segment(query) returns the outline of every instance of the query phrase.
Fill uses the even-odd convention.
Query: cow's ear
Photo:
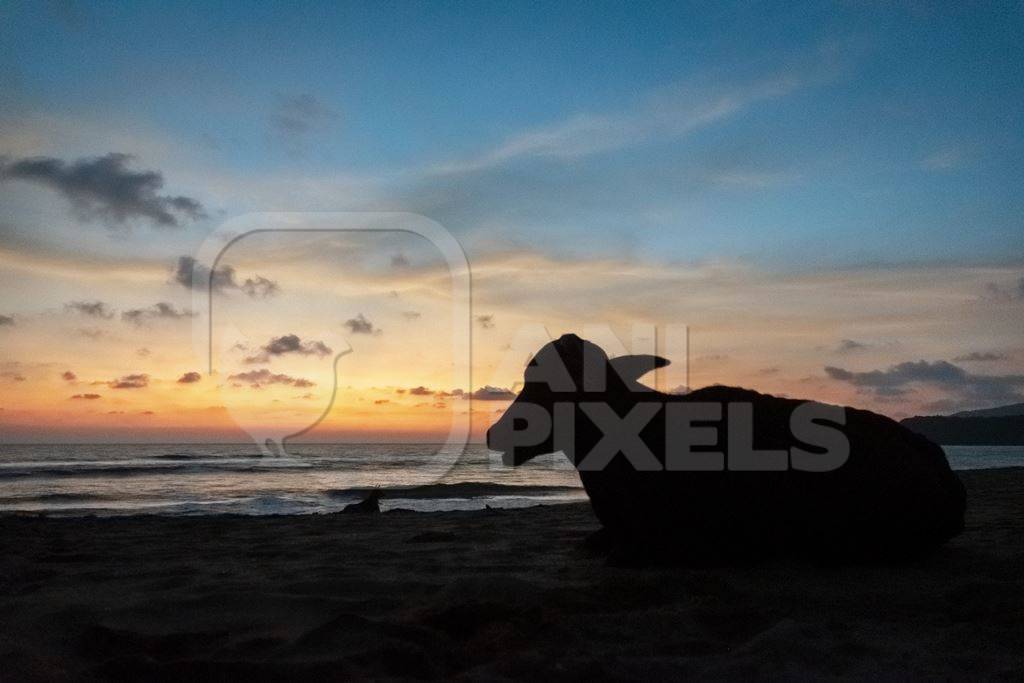
[[[670,361],[663,357],[651,355],[627,355],[610,359],[610,363],[622,380],[627,381],[635,381],[649,372],[668,365]]]

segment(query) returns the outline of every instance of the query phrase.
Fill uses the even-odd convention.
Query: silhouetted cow
[[[562,451],[574,462],[597,516],[614,546],[628,551],[690,558],[751,556],[793,547],[833,559],[913,555],[943,543],[963,529],[965,490],[938,446],[886,417],[866,411],[770,396],[739,388],[714,386],[683,395],[662,394],[638,383],[639,377],[669,361],[651,356],[625,356],[609,360],[601,348],[572,334],[544,346],[526,367],[523,391],[487,435],[489,448],[502,452],[505,464],[518,465],[540,454]]]

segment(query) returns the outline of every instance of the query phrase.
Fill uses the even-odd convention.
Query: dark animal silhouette
[[[380,490],[374,489],[361,501],[346,505],[341,512],[345,514],[372,514],[381,512],[379,501],[381,498]]]
[[[542,347],[527,366],[523,391],[487,434],[489,448],[502,452],[506,465],[519,465],[540,454],[562,451],[575,464],[610,547],[628,555],[666,556],[693,560],[746,557],[794,549],[834,561],[872,557],[905,558],[935,547],[963,530],[965,488],[950,468],[941,448],[890,419],[868,411],[775,397],[739,388],[715,386],[682,395],[663,394],[638,383],[640,376],[669,362],[653,356],[625,356],[609,360],[601,348],[572,334]],[[672,421],[681,413],[689,422],[681,426]],[[614,415],[595,406],[604,403]]]

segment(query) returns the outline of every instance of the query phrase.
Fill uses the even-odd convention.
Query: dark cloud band
[[[133,171],[127,167],[133,156],[119,153],[110,153],[103,156],[79,159],[70,163],[51,157],[32,157],[0,164],[0,180],[19,180],[49,187],[64,196],[82,220],[98,219],[110,224],[122,225],[133,219],[146,219],[159,226],[178,227],[185,221],[195,221],[206,217],[205,209],[199,201],[190,197],[158,194],[164,184],[163,174],[156,171]]]

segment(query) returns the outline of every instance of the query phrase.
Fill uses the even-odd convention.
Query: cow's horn
[[[670,364],[669,360],[662,356],[646,355],[627,355],[614,358],[609,361],[623,381],[635,381],[647,373]]]

